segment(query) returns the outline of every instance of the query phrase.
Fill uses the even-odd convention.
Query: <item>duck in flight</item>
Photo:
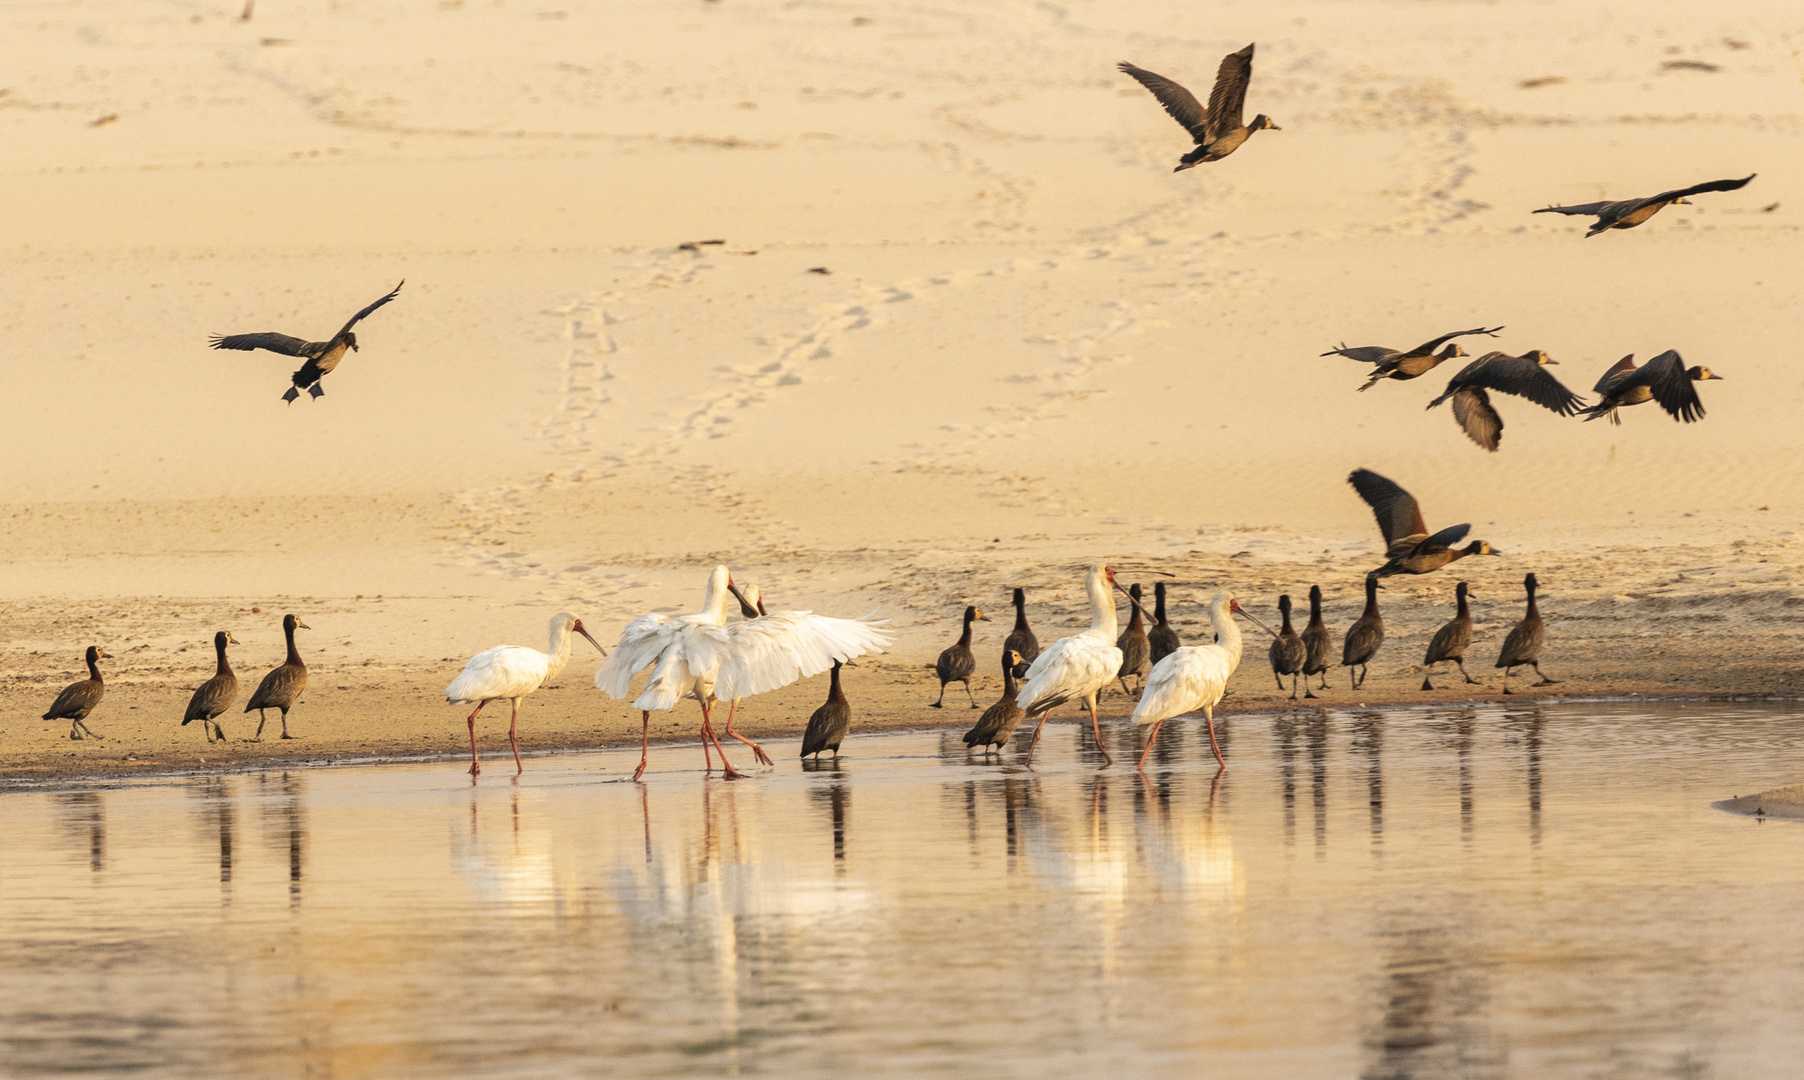
[[[1594,216],[1598,219],[1588,227],[1586,238],[1611,229],[1629,229],[1642,224],[1668,205],[1689,204],[1688,196],[1710,192],[1738,190],[1750,182],[1757,174],[1750,174],[1747,178],[1717,180],[1665,192],[1648,198],[1598,202],[1565,206],[1548,206],[1532,213],[1553,212],[1567,215]]]
[[[1189,132],[1197,144],[1196,148],[1183,156],[1174,171],[1182,171],[1198,164],[1220,160],[1237,149],[1257,130],[1282,130],[1267,116],[1259,113],[1250,124],[1243,123],[1244,98],[1251,77],[1254,43],[1228,55],[1221,62],[1206,110],[1191,92],[1176,82],[1127,62],[1118,64],[1119,70],[1133,77],[1152,93],[1168,114]]]
[[[1487,389],[1518,396],[1541,405],[1562,416],[1570,416],[1580,411],[1583,401],[1544,368],[1555,363],[1544,351],[1536,349],[1522,356],[1511,356],[1499,351],[1485,354],[1466,366],[1450,380],[1444,392],[1425,407],[1432,409],[1451,397],[1453,417],[1473,442],[1491,452],[1497,452],[1504,422],[1491,404]]]
[[[1363,392],[1385,379],[1404,381],[1420,377],[1446,360],[1468,356],[1458,344],[1449,345],[1438,355],[1434,350],[1455,337],[1473,335],[1494,336],[1505,327],[1477,328],[1449,333],[1405,351],[1378,346],[1349,347],[1344,344],[1320,355],[1324,356],[1337,355],[1376,365],[1367,382],[1356,389]]]
[[[1486,541],[1478,540],[1458,549],[1452,546],[1465,538],[1471,528],[1469,523],[1448,527],[1430,536],[1417,500],[1393,481],[1368,469],[1360,468],[1348,475],[1348,482],[1371,508],[1386,542],[1387,563],[1369,573],[1368,577],[1379,578],[1398,575],[1428,573],[1469,555],[1500,555]]]
[[[1695,382],[1723,379],[1703,365],[1686,368],[1679,353],[1669,349],[1637,369],[1631,354],[1610,367],[1593,389],[1600,395],[1599,403],[1582,411],[1587,421],[1608,417],[1613,424],[1621,424],[1617,409],[1656,400],[1674,419],[1689,423],[1701,419],[1706,411],[1695,387]]]
[[[303,366],[292,375],[293,386],[283,395],[283,400],[291,404],[303,389],[314,399],[324,395],[320,380],[335,369],[347,350],[358,351],[359,347],[353,329],[359,322],[396,297],[404,280],[391,292],[360,310],[327,342],[311,342],[275,332],[266,332],[227,336],[213,335],[210,340],[210,348],[248,351],[262,349],[290,356],[306,358]]]

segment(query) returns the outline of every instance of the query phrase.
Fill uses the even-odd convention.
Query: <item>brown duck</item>
[[[1527,604],[1525,616],[1511,631],[1507,637],[1494,667],[1504,669],[1504,694],[1514,693],[1508,687],[1508,678],[1514,666],[1531,666],[1542,680],[1532,685],[1538,687],[1558,683],[1540,672],[1538,664],[1539,656],[1545,640],[1545,626],[1537,606],[1537,593],[1538,585],[1535,574],[1529,572],[1524,582],[1527,593]]]
[[[991,749],[1000,750],[1017,730],[1025,715],[1016,700],[1019,690],[1015,670],[1026,661],[1019,652],[1011,649],[1005,651],[1002,660],[1004,687],[1001,698],[986,710],[975,725],[963,736],[967,749],[984,745],[987,754]]]
[[[1474,541],[1463,548],[1451,547],[1466,536],[1471,527],[1469,523],[1448,527],[1430,536],[1417,501],[1396,483],[1377,473],[1361,468],[1349,474],[1348,482],[1371,508],[1387,544],[1387,562],[1370,573],[1377,577],[1429,573],[1470,555],[1500,555],[1486,541]]]
[[[1607,370],[1593,390],[1600,395],[1599,403],[1582,411],[1586,421],[1607,417],[1614,424],[1621,424],[1617,409],[1656,400],[1676,420],[1690,423],[1701,419],[1706,413],[1694,383],[1723,379],[1702,365],[1686,368],[1679,353],[1669,349],[1637,369],[1630,353]]]
[[[1166,610],[1166,586],[1164,582],[1156,582],[1155,590],[1154,626],[1148,630],[1148,640],[1150,648],[1149,663],[1154,666],[1181,647],[1181,639],[1168,620]]]
[[[1133,77],[1152,93],[1168,114],[1190,133],[1197,145],[1195,149],[1183,155],[1174,171],[1183,171],[1201,163],[1214,162],[1231,154],[1258,130],[1282,130],[1264,114],[1257,115],[1250,124],[1243,123],[1244,100],[1251,76],[1255,44],[1250,44],[1241,50],[1227,55],[1220,64],[1207,109],[1183,86],[1165,77],[1126,62],[1118,64],[1119,70]]]
[[[1118,681],[1125,696],[1133,696],[1139,691],[1130,691],[1124,679],[1130,675],[1139,677],[1142,689],[1151,653],[1150,644],[1143,617],[1143,608],[1140,603],[1143,592],[1140,584],[1136,583],[1129,587],[1131,614],[1129,624],[1119,635],[1116,643],[1123,655],[1123,661],[1118,672]]]
[[[1331,665],[1331,637],[1322,617],[1322,593],[1319,586],[1312,585],[1310,591],[1311,617],[1301,636],[1307,653],[1303,669],[1305,698],[1315,698],[1308,685],[1308,677],[1319,676],[1321,689],[1328,689],[1325,673]]]
[[[352,328],[360,321],[395,298],[405,280],[388,294],[357,312],[331,339],[321,342],[311,342],[275,332],[266,332],[228,336],[214,335],[210,338],[210,348],[249,351],[261,349],[306,360],[292,376],[293,385],[283,396],[283,400],[291,404],[303,389],[314,399],[324,395],[320,380],[335,369],[347,350],[358,351],[359,346]]]
[[[97,739],[103,738],[86,726],[85,720],[100,703],[105,693],[105,686],[97,664],[97,659],[112,659],[99,646],[91,646],[86,649],[85,658],[89,678],[68,685],[62,690],[42,719],[47,720],[65,719],[71,721],[70,740],[81,741],[85,736]]]
[[[228,644],[239,644],[228,631],[220,631],[215,634],[214,642],[217,658],[216,674],[196,689],[188,705],[182,723],[183,727],[195,720],[201,720],[209,743],[228,741],[216,719],[229,708],[236,696],[237,680],[227,660],[226,649]]]
[[[295,629],[312,629],[292,614],[287,614],[282,623],[286,641],[287,651],[285,662],[268,673],[247,702],[243,712],[259,711],[259,726],[251,741],[261,741],[261,734],[266,720],[265,709],[276,708],[280,711],[282,726],[281,739],[292,739],[286,724],[289,711],[307,684],[308,672],[298,653],[295,642]]]
[[[1474,443],[1491,452],[1497,452],[1504,423],[1491,402],[1488,392],[1492,390],[1524,398],[1563,416],[1571,416],[1580,411],[1584,401],[1546,370],[1547,366],[1559,363],[1537,348],[1522,356],[1511,356],[1499,351],[1487,353],[1467,365],[1450,380],[1444,392],[1425,407],[1431,409],[1450,399],[1452,414],[1456,422]]]
[[[1469,593],[1467,582],[1461,581],[1456,585],[1456,598],[1457,608],[1455,617],[1438,630],[1427,649],[1424,662],[1425,676],[1421,690],[1432,691],[1431,676],[1433,665],[1448,661],[1456,663],[1468,684],[1481,684],[1467,673],[1463,665],[1463,657],[1472,640],[1472,624],[1468,605]]]
[[[1749,183],[1758,174],[1750,174],[1747,178],[1718,180],[1669,191],[1647,198],[1548,207],[1537,210],[1532,213],[1556,212],[1565,215],[1594,216],[1598,219],[1588,227],[1586,238],[1614,229],[1629,229],[1643,223],[1668,205],[1688,204],[1688,196],[1704,193],[1737,190]]]
[[[849,706],[841,686],[841,661],[835,659],[831,671],[828,698],[811,716],[804,735],[800,758],[808,758],[830,750],[837,760],[840,747],[849,730],[851,716]]]
[[[1003,646],[1004,653],[1013,651],[1019,654],[1018,665],[1028,665],[1039,656],[1040,646],[1025,614],[1025,590],[1018,587],[1013,590],[1012,602],[1015,612],[1015,623]],[[1024,674],[1024,666],[1016,675]]]
[[[936,662],[936,672],[940,681],[940,698],[929,707],[941,708],[946,687],[950,682],[958,681],[964,684],[972,709],[981,708],[976,702],[970,688],[970,679],[975,671],[975,656],[971,648],[973,621],[989,621],[980,609],[974,606],[967,606],[964,613],[961,638],[941,653]]]
[[[1363,613],[1348,630],[1344,638],[1342,665],[1349,669],[1350,683],[1353,690],[1362,686],[1367,673],[1369,662],[1379,649],[1384,639],[1384,625],[1378,609],[1377,590],[1383,588],[1375,575],[1368,575],[1365,581],[1366,605]],[[1355,665],[1361,669],[1356,681],[1351,670]]]
[[[1319,355],[1324,356],[1338,355],[1376,365],[1365,384],[1356,389],[1362,392],[1387,379],[1405,381],[1419,377],[1447,360],[1467,356],[1458,344],[1449,345],[1438,355],[1433,351],[1454,337],[1473,335],[1494,336],[1505,327],[1494,328],[1477,328],[1450,333],[1423,343],[1405,352],[1379,346],[1349,347],[1344,344]]]
[[[1291,616],[1292,605],[1290,595],[1280,595],[1278,606],[1281,614],[1281,629],[1269,647],[1269,658],[1280,692],[1284,689],[1283,678],[1288,675],[1292,678],[1291,699],[1296,700],[1299,679],[1307,658],[1307,648],[1293,628]]]

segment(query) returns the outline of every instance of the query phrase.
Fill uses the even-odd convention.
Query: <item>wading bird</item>
[[[1306,657],[1303,670],[1305,698],[1314,698],[1307,681],[1312,676],[1319,676],[1321,689],[1327,689],[1326,672],[1331,665],[1331,636],[1322,618],[1322,593],[1319,586],[1312,585],[1310,591],[1311,617],[1301,636],[1306,649]]]
[[[312,629],[292,614],[287,614],[282,623],[287,649],[285,662],[267,674],[252,695],[243,711],[247,713],[253,710],[259,711],[259,726],[251,741],[261,741],[261,733],[266,719],[265,710],[269,708],[279,708],[282,724],[282,739],[295,738],[289,733],[286,722],[288,713],[307,684],[308,672],[298,653],[294,635],[297,628]]]
[[[1453,343],[1437,355],[1434,350],[1455,337],[1474,335],[1494,336],[1505,327],[1477,328],[1449,333],[1405,351],[1378,346],[1349,347],[1344,344],[1319,355],[1324,356],[1338,355],[1376,365],[1367,382],[1356,389],[1362,392],[1387,379],[1406,381],[1419,377],[1447,360],[1467,356],[1459,345]]]
[[[1456,663],[1467,684],[1483,685],[1467,673],[1463,665],[1463,657],[1471,642],[1473,632],[1468,603],[1469,593],[1467,582],[1461,581],[1456,586],[1457,611],[1455,617],[1439,629],[1431,641],[1425,654],[1423,691],[1432,691],[1431,677],[1433,665],[1448,661]]]
[[[1706,411],[1693,383],[1723,379],[1703,365],[1685,368],[1679,352],[1668,350],[1637,369],[1631,353],[1610,367],[1593,389],[1600,395],[1600,403],[1583,410],[1586,422],[1606,417],[1614,424],[1621,424],[1617,409],[1656,400],[1674,419],[1689,423],[1701,419]]]
[[[1284,690],[1283,679],[1287,675],[1292,678],[1291,699],[1296,700],[1299,679],[1307,658],[1307,648],[1293,628],[1291,616],[1292,605],[1289,595],[1280,595],[1281,629],[1269,648],[1269,659],[1280,691]]]
[[[1499,555],[1486,541],[1474,541],[1463,548],[1452,548],[1470,532],[1470,523],[1448,527],[1430,536],[1417,501],[1396,483],[1377,473],[1361,468],[1349,473],[1348,482],[1371,508],[1386,542],[1387,563],[1370,573],[1379,578],[1403,574],[1423,574],[1439,569],[1456,560],[1473,555]]]
[[[1529,572],[1524,582],[1527,593],[1527,604],[1525,616],[1509,633],[1494,667],[1504,669],[1504,694],[1514,693],[1508,688],[1508,678],[1514,666],[1531,666],[1542,680],[1532,685],[1538,687],[1558,683],[1540,672],[1538,660],[1545,638],[1545,626],[1537,607],[1537,593],[1538,585],[1535,574]]]
[[[1018,653],[1022,664],[1030,663],[1039,656],[1040,647],[1036,637],[1028,622],[1025,612],[1025,596],[1024,589],[1018,587],[1013,590],[1012,602],[1015,612],[1015,621],[1014,626],[1004,643],[1003,650],[1005,654],[1010,651]],[[1024,667],[1015,674],[1017,678],[1026,671]]]
[[[1242,651],[1242,637],[1232,619],[1233,614],[1247,615],[1229,590],[1221,590],[1210,601],[1209,614],[1216,639],[1212,644],[1182,647],[1155,666],[1130,720],[1136,725],[1153,724],[1137,768],[1142,770],[1165,720],[1201,709],[1205,716],[1210,744],[1220,768],[1226,767],[1214,732],[1212,710],[1224,693],[1227,681],[1239,664]]]
[[[201,720],[209,743],[228,741],[216,718],[229,708],[236,696],[237,680],[227,660],[227,646],[239,644],[228,631],[218,631],[214,638],[217,662],[215,675],[195,690],[187,707],[182,722],[183,727],[195,720]]]
[[[282,397],[291,404],[305,389],[313,399],[324,395],[320,380],[335,369],[348,349],[358,352],[359,346],[352,327],[397,296],[404,280],[391,292],[357,312],[332,339],[321,342],[311,342],[275,332],[266,332],[227,336],[213,335],[210,339],[210,348],[246,351],[261,349],[293,357],[306,358],[302,367],[292,374],[293,385]]]
[[[471,776],[480,775],[480,766],[475,733],[476,717],[489,702],[505,700],[511,704],[509,740],[519,775],[523,770],[517,744],[517,721],[520,702],[559,674],[569,661],[573,634],[581,634],[605,657],[607,653],[584,627],[580,619],[568,613],[561,613],[550,619],[548,649],[542,652],[529,647],[504,645],[484,650],[471,658],[460,675],[448,685],[445,692],[448,704],[454,705],[475,704],[467,719],[472,755]]]
[[[762,600],[760,587],[754,583],[748,583],[738,589],[735,595],[740,605],[742,618],[749,620],[764,617],[767,613]],[[775,764],[762,746],[744,735],[737,733],[734,726],[737,711],[742,699],[735,698],[729,702],[729,711],[725,728],[725,734],[750,748],[761,765],[771,765]]]
[[[981,745],[986,748],[986,754],[992,748],[1000,751],[1019,726],[1025,714],[1016,701],[1019,690],[1015,669],[1025,661],[1017,650],[1005,650],[1002,660],[1004,687],[1000,699],[986,710],[975,725],[963,737],[968,749]]]
[[[1166,610],[1166,583],[1157,581],[1155,588],[1154,626],[1147,631],[1150,650],[1149,661],[1153,666],[1181,647],[1181,638],[1169,623]]]
[[[835,659],[832,664],[828,696],[824,704],[817,708],[811,716],[804,735],[800,757],[818,756],[821,752],[831,750],[837,760],[842,740],[848,735],[851,715],[848,702],[842,690],[840,678],[842,662]]]
[[[1491,452],[1498,450],[1504,423],[1490,402],[1487,391],[1492,390],[1517,396],[1543,406],[1561,416],[1571,416],[1580,410],[1583,400],[1559,382],[1545,366],[1559,363],[1537,348],[1520,357],[1498,352],[1487,353],[1466,366],[1450,380],[1444,392],[1425,407],[1431,409],[1452,398],[1451,410],[1455,421],[1474,443]]]
[[[1537,213],[1553,212],[1567,215],[1594,216],[1598,219],[1588,227],[1587,238],[1612,229],[1629,229],[1641,224],[1668,205],[1688,204],[1688,196],[1710,192],[1738,190],[1750,182],[1757,174],[1750,174],[1747,178],[1718,180],[1666,192],[1647,198],[1616,201],[1603,201],[1565,206],[1549,206],[1532,212]]]
[[[68,719],[71,723],[70,740],[81,741],[85,736],[97,739],[103,738],[86,726],[85,720],[100,703],[105,693],[105,686],[97,664],[97,659],[112,659],[99,646],[91,646],[86,649],[85,658],[89,678],[71,684],[64,688],[41,719],[46,720]]]
[[[1366,604],[1364,611],[1348,630],[1344,638],[1342,665],[1349,668],[1350,686],[1354,689],[1361,687],[1366,676],[1370,659],[1377,653],[1384,639],[1384,625],[1378,609],[1377,590],[1383,588],[1375,575],[1368,575],[1365,580]],[[1356,680],[1351,669],[1356,666],[1361,669]]]
[[[976,668],[975,656],[971,646],[973,621],[990,621],[976,606],[967,606],[964,611],[961,637],[951,646],[942,651],[936,662],[936,673],[940,682],[940,697],[930,707],[941,708],[946,687],[950,682],[960,681],[966,690],[972,709],[981,708],[975,701],[970,686],[970,679]]]
[[[1250,44],[1241,50],[1227,55],[1220,64],[1206,112],[1193,93],[1174,81],[1126,62],[1118,63],[1118,69],[1134,78],[1153,94],[1168,114],[1190,133],[1198,146],[1183,156],[1174,171],[1182,171],[1201,163],[1218,161],[1238,149],[1257,130],[1282,130],[1264,114],[1258,114],[1250,124],[1243,123],[1244,100],[1251,76],[1255,44]]]
[[[1092,625],[1084,632],[1054,641],[1029,667],[1016,702],[1024,710],[1025,718],[1038,720],[1027,757],[1029,763],[1051,709],[1068,702],[1079,701],[1088,709],[1099,750],[1107,763],[1112,761],[1102,741],[1097,716],[1097,694],[1118,675],[1123,657],[1117,644],[1118,622],[1110,588],[1127,593],[1116,581],[1113,568],[1099,563],[1087,572],[1085,588],[1093,613]]]
[[[1126,676],[1132,675],[1138,677],[1142,689],[1150,655],[1150,644],[1142,616],[1143,608],[1140,603],[1143,593],[1140,585],[1136,583],[1129,587],[1131,610],[1129,626],[1117,637],[1117,647],[1123,652],[1123,660],[1117,677],[1125,696],[1133,696],[1137,691],[1130,691],[1125,681]]]

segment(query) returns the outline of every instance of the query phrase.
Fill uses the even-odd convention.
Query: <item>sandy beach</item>
[[[1023,586],[1042,642],[1087,625],[1081,573],[1098,560],[1166,571],[1178,631],[1195,641],[1220,587],[1275,625],[1277,595],[1322,585],[1338,641],[1384,544],[1345,475],[1362,465],[1394,478],[1420,499],[1431,528],[1467,521],[1503,555],[1391,582],[1383,597],[1388,641],[1358,693],[1334,670],[1328,705],[1488,700],[1500,683],[1490,666],[1536,572],[1549,629],[1544,697],[1797,695],[1804,515],[1794,363],[1801,161],[1797,18],[1782,5],[1660,6],[1633,20],[1606,4],[1366,5],[999,4],[934,10],[872,4],[363,2],[263,4],[243,23],[236,4],[55,3],[1,12],[0,327],[8,344],[6,464],[0,476],[0,776],[18,779],[465,752],[463,717],[441,694],[469,655],[500,642],[542,646],[548,617],[573,611],[605,645],[638,613],[693,611],[717,562],[781,607],[890,618],[897,646],[847,674],[858,726],[965,726],[975,712],[933,709],[931,664],[969,602],[996,613],[979,633],[980,703],[995,700],[1009,588]],[[1478,324],[1506,329],[1467,348],[1546,349],[1581,394],[1620,356],[1675,350],[1725,376],[1701,388],[1709,416],[1687,426],[1644,404],[1614,428],[1498,398],[1507,427],[1496,455],[1470,444],[1433,398],[1441,373],[1356,394],[1365,366],[1320,353],[1341,343],[1402,346]],[[1174,175],[1184,136],[1114,64],[1125,59],[1202,86],[1225,52],[1259,42],[1250,106],[1281,123],[1226,162]],[[210,745],[180,711],[212,667],[211,634],[229,628],[243,693],[282,658],[281,614],[293,611],[313,681],[291,720],[300,741]],[[638,737],[638,715],[590,687],[599,658],[579,640],[569,670],[521,709],[523,749],[618,746]],[[273,330],[319,338],[405,277],[318,399],[283,405],[290,358],[207,350],[207,335]],[[1751,186],[1666,210],[1640,229],[1583,239],[1584,222],[1530,210],[1755,173]],[[1475,595],[1474,687],[1419,692],[1421,654],[1464,579]],[[38,718],[95,642],[114,654],[93,742]],[[824,677],[750,703],[746,732],[796,732],[825,693]],[[1284,707],[1255,629],[1223,715]],[[655,720],[658,738],[694,738],[693,707]],[[505,710],[489,707],[484,755],[505,755]]]

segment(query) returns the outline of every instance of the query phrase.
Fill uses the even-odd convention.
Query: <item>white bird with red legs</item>
[[[1097,694],[1120,674],[1124,653],[1117,645],[1118,623],[1111,587],[1127,596],[1127,590],[1115,582],[1115,569],[1101,563],[1091,568],[1086,577],[1086,589],[1093,613],[1092,626],[1079,634],[1059,639],[1040,653],[1026,673],[1017,701],[1026,718],[1039,720],[1026,758],[1029,763],[1043,729],[1048,712],[1060,705],[1077,700],[1088,709],[1098,747],[1107,763],[1112,763],[1101,738],[1097,712]]]
[[[1148,736],[1138,768],[1142,770],[1165,720],[1199,710],[1205,715],[1211,747],[1220,768],[1226,768],[1213,728],[1212,708],[1222,699],[1228,680],[1240,662],[1244,642],[1232,615],[1241,613],[1269,632],[1271,631],[1243,610],[1230,590],[1221,590],[1210,601],[1209,614],[1216,641],[1210,644],[1180,648],[1154,667],[1130,720],[1137,725],[1155,724]]]
[[[475,703],[476,707],[468,717],[472,756],[471,776],[481,773],[474,730],[477,716],[489,702],[507,700],[512,705],[509,738],[518,773],[523,772],[517,744],[517,723],[520,701],[539,689],[563,670],[569,660],[573,633],[582,635],[606,657],[607,653],[585,629],[580,619],[568,613],[560,613],[550,621],[549,648],[543,652],[527,647],[503,645],[486,650],[471,658],[462,672],[445,690],[448,703],[458,705]]]

